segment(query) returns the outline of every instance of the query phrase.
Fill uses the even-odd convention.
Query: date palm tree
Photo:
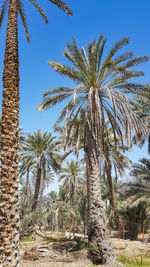
[[[146,135],[140,136],[140,141],[141,139],[140,146],[142,146],[144,145],[146,140],[148,141],[148,154],[150,154],[150,84],[148,84],[144,90],[137,96],[135,96],[135,102],[134,109],[143,121],[146,127]]]
[[[99,180],[100,175],[99,162],[99,147],[102,155],[104,148],[104,134],[107,129],[105,122],[106,117],[113,130],[114,142],[117,134],[122,141],[123,137],[122,131],[130,146],[132,134],[133,130],[138,139],[137,131],[142,127],[141,121],[131,109],[131,101],[126,94],[131,93],[135,94],[143,89],[144,85],[129,81],[133,78],[143,75],[143,72],[135,70],[130,70],[130,67],[134,67],[140,63],[147,61],[147,57],[134,57],[132,52],[127,52],[120,55],[116,55],[119,49],[129,42],[127,38],[124,38],[115,44],[108,54],[105,60],[102,61],[103,52],[106,41],[102,35],[99,39],[88,44],[87,51],[83,48],[79,49],[74,39],[71,44],[67,44],[64,54],[67,59],[72,63],[73,67],[68,66],[53,61],[49,61],[49,65],[57,72],[70,78],[78,84],[73,88],[60,86],[44,92],[44,98],[42,102],[39,106],[40,111],[56,105],[64,100],[69,100],[57,121],[58,122],[65,120],[65,128],[67,143],[71,138],[75,120],[80,116],[80,112],[84,112],[84,116],[86,123],[85,129],[86,133],[85,151],[86,155],[87,177],[88,211],[88,235],[89,243],[98,245],[99,251],[99,260],[104,264],[112,265],[113,264],[117,265],[108,230],[104,207],[101,196],[101,190]],[[73,122],[70,124],[71,118]]]
[[[126,196],[135,196],[135,198],[136,200],[144,197],[149,197],[150,191],[150,160],[145,158],[141,158],[138,163],[134,163],[131,170],[130,175],[132,179],[132,180],[127,183],[126,184]]]
[[[3,92],[2,115],[2,129],[1,152],[1,160],[2,164],[1,171],[1,200],[0,207],[1,211],[0,222],[0,261],[3,266],[12,267],[16,267],[20,266],[19,259],[19,214],[18,191],[18,140],[19,118],[19,68],[18,45],[18,14],[19,12],[26,31],[28,42],[30,39],[24,9],[23,1],[17,0],[5,0],[2,5],[0,16],[0,27],[2,23],[8,7],[8,15],[6,39],[5,52],[3,76]],[[69,15],[72,15],[72,12],[66,3],[61,0],[50,0],[51,3],[54,4]],[[35,6],[47,24],[49,22],[43,9],[33,0],[29,1]]]
[[[60,176],[59,181],[63,181],[63,184],[69,184],[70,192],[70,208],[73,208],[74,198],[75,191],[77,180],[80,177],[82,169],[81,170],[81,165],[79,161],[71,160],[70,162],[68,161],[67,160],[66,167],[62,167],[60,171],[61,175]]]
[[[117,208],[116,199],[113,182],[112,179],[112,169],[113,167],[115,172],[116,178],[116,182],[117,180],[118,173],[121,177],[124,173],[126,168],[129,168],[131,165],[131,161],[125,156],[123,152],[128,151],[129,151],[129,148],[122,143],[119,139],[117,135],[115,143],[114,140],[113,132],[112,128],[107,127],[107,130],[104,136],[104,153],[103,151],[104,156],[101,160],[104,167],[103,169],[107,176],[109,188],[110,198],[110,205],[112,210],[114,214],[114,218],[119,231],[121,236],[121,229],[122,227],[121,222]]]
[[[31,167],[31,162],[35,167],[36,165],[35,180],[35,188],[32,207],[32,211],[36,209],[38,203],[39,193],[43,194],[43,192],[45,188],[46,182],[50,182],[53,175],[52,174],[52,170],[57,173],[60,168],[61,163],[63,159],[63,157],[59,154],[61,147],[60,142],[57,141],[55,135],[54,137],[51,133],[43,132],[40,130],[34,132],[34,134],[28,134],[26,141],[26,144],[22,150],[20,158],[21,158],[23,163],[24,163],[24,168],[28,169],[28,167]]]
[[[142,158],[138,162],[133,164],[130,173],[130,180],[127,182],[123,184],[122,193],[122,199],[127,200],[128,208],[132,211],[124,213],[124,218],[129,217],[128,219],[129,223],[128,222],[129,228],[131,225],[131,237],[132,235],[132,231],[134,234],[134,231],[138,233],[140,228],[142,232],[142,239],[144,242],[144,232],[149,224],[150,204],[150,160],[146,158]],[[137,228],[135,223],[132,228],[132,226],[132,222],[137,223]],[[124,203],[123,206],[124,212],[126,211]],[[137,237],[137,234],[134,236]]]

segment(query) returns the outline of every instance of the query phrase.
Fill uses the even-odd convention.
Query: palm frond
[[[148,61],[148,57],[146,56],[143,56],[139,57],[133,58],[126,63],[125,66],[127,68],[139,65],[140,64]]]
[[[67,14],[70,16],[73,15],[73,11],[71,10],[66,2],[61,0],[49,0],[49,1],[65,12]]]
[[[133,56],[133,52],[128,52],[124,53],[122,55],[118,56],[114,59],[114,63],[117,64],[121,63],[127,60],[132,58]]]
[[[25,29],[27,40],[29,43],[30,41],[30,36],[27,23],[25,14],[24,10],[24,6],[22,2],[19,0],[18,1],[18,7],[19,13],[21,17],[22,22]]]
[[[48,90],[45,90],[43,94],[43,97],[51,96],[57,94],[66,93],[70,92],[69,93],[73,92],[73,89],[68,87],[54,87],[56,88],[52,88]]]
[[[32,0],[29,0],[35,7],[43,18],[47,25],[48,21],[48,19],[46,14],[45,13],[45,12],[36,1]]]
[[[82,82],[80,83],[84,82],[84,80],[79,71],[75,70],[74,69],[64,65],[65,64],[61,64],[53,61],[48,61],[49,64],[54,70],[62,75],[66,76],[72,79],[77,82]]]
[[[8,8],[8,0],[4,0],[2,6],[1,5],[0,19],[0,28],[1,28],[4,18]]]
[[[51,96],[47,97],[45,97],[38,107],[39,112],[40,111],[45,110],[51,107],[56,105],[56,104],[60,103],[65,99],[69,98],[69,97],[73,95],[69,93],[61,93],[63,94]]]
[[[112,59],[112,58],[116,53],[116,52],[124,46],[128,44],[129,44],[129,39],[128,38],[124,38],[122,39],[115,44],[114,47],[113,46],[109,53],[107,57],[105,63],[104,61],[104,66],[108,60]]]

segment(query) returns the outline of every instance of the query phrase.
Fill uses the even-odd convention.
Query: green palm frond
[[[45,11],[41,8],[39,4],[33,0],[29,0],[35,7],[43,18],[47,25],[48,21],[48,19],[46,13],[45,15]]]
[[[118,64],[123,62],[127,60],[132,58],[133,56],[133,52],[127,52],[125,53],[124,53],[120,56],[118,56],[114,59],[114,63]]]
[[[24,9],[23,3],[19,0],[18,1],[18,7],[19,13],[21,17],[22,22],[25,29],[27,40],[29,43],[30,41],[30,36],[27,23],[25,14]]]
[[[102,143],[105,133],[105,119],[108,120],[113,130],[113,136],[115,141],[117,134],[123,147],[124,139],[124,135],[129,145],[131,145],[133,131],[135,134],[137,142],[139,139],[139,131],[145,132],[142,121],[132,109],[135,102],[126,96],[127,93],[138,94],[142,92],[145,88],[145,85],[129,81],[133,78],[138,77],[143,75],[143,72],[136,70],[130,70],[130,68],[147,61],[147,57],[133,57],[133,52],[125,52],[122,54],[118,55],[119,50],[127,44],[129,43],[128,38],[124,38],[115,44],[106,57],[106,58],[102,63],[103,54],[106,41],[102,34],[97,41],[90,42],[86,50],[82,47],[79,49],[74,38],[70,44],[67,44],[65,51],[65,56],[74,67],[70,67],[53,61],[49,61],[50,66],[57,72],[62,75],[66,76],[75,81],[78,85],[72,89],[58,88],[46,92],[41,103],[43,105],[42,109],[45,109],[59,103],[63,100],[67,99],[68,101],[56,123],[56,126],[64,120],[66,133],[69,137],[65,139],[69,144],[72,134],[75,130],[73,126],[79,118],[82,111],[86,122],[84,125],[88,123],[92,130],[93,120],[93,108],[95,113],[96,122],[100,145],[103,147]]]
[[[38,109],[39,111],[44,110],[56,105],[56,104],[60,103],[65,99],[69,98],[69,97],[73,95],[70,93],[63,93],[59,95],[49,96],[47,96],[38,107]]]
[[[143,57],[139,57],[133,58],[126,63],[125,66],[127,68],[131,67],[136,66],[147,61],[148,61],[148,57],[146,56],[141,56]]]
[[[132,167],[130,174],[132,180],[127,183],[126,184],[125,196],[133,196],[137,201],[137,199],[141,199],[141,197],[148,197],[150,192],[150,160],[145,158],[141,158],[138,163],[133,164]]]
[[[120,49],[124,46],[128,44],[129,44],[129,39],[128,38],[124,38],[122,39],[115,44],[110,51],[107,57],[105,62],[104,63],[104,67],[106,63],[107,65],[107,61],[110,62],[108,61],[112,59],[112,58],[116,53]]]
[[[85,75],[85,71],[87,66],[87,63],[85,58],[80,51],[77,46],[74,37],[72,40],[72,44],[67,44],[64,54],[66,58],[70,60],[75,67],[79,68],[83,75]],[[86,74],[86,78],[88,77]]]
[[[79,71],[75,70],[74,69],[64,65],[65,64],[61,64],[53,61],[48,61],[49,65],[57,72],[62,75],[66,76],[72,79],[77,82],[83,82],[84,80]]]
[[[61,0],[49,0],[50,2],[54,4],[59,8],[64,11],[64,12],[70,16],[73,15],[73,11],[71,10],[66,2]]]
[[[8,8],[8,0],[4,0],[2,6],[1,5],[0,19],[0,28],[1,28],[4,18]]]
[[[52,95],[64,93],[69,93],[67,92],[72,93],[73,91],[73,89],[68,87],[55,87],[57,88],[52,88],[48,90],[45,90],[43,94],[44,97],[51,96]]]
[[[98,51],[97,54],[98,55],[97,66],[98,69],[97,70],[99,73],[100,66],[102,59],[103,52],[104,50],[105,44],[107,40],[108,39],[104,39],[102,42],[102,45],[100,46]]]

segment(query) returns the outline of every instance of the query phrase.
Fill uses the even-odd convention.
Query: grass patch
[[[96,247],[91,246],[87,245],[89,244],[85,242],[79,238],[77,239],[76,240],[76,245],[73,246],[73,249],[77,250],[77,251],[85,249],[89,251],[97,251],[98,249],[97,245]]]
[[[32,242],[33,241],[32,237],[26,237],[28,238],[24,238],[19,241],[21,242]]]
[[[76,241],[76,244],[73,244],[71,245],[72,249],[77,251],[85,249],[91,251],[97,251],[98,249],[98,247],[93,247],[91,246],[89,247],[88,243],[85,242],[79,238],[75,238],[75,240],[66,239],[62,238],[55,238],[47,237],[43,239],[45,240],[43,241],[45,241],[49,243],[59,243],[71,241]]]
[[[24,251],[28,251],[28,248],[26,247],[20,247],[20,250],[26,252]]]
[[[78,239],[77,238],[76,243],[73,247],[73,249],[77,250],[78,251],[84,249],[89,249],[89,248],[88,244],[80,239]]]
[[[130,258],[126,256],[123,256],[123,255],[119,257],[118,256],[117,261],[123,264],[127,267],[142,266],[146,266],[146,267],[150,266],[150,255],[145,255],[134,258]]]
[[[58,238],[60,239],[55,238],[57,239],[53,238],[47,237],[43,239],[45,240],[44,241],[48,242],[49,243],[56,243],[67,242],[68,240],[69,239],[64,239]]]

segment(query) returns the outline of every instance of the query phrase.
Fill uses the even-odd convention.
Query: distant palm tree
[[[112,179],[112,167],[114,167],[116,178],[116,183],[118,179],[118,172],[121,177],[124,172],[125,172],[125,168],[129,168],[131,165],[131,161],[125,156],[123,152],[128,151],[129,151],[129,147],[125,146],[119,139],[117,135],[114,143],[113,129],[108,127],[106,133],[104,137],[104,148],[103,155],[104,153],[103,159],[101,159],[103,162],[104,168],[104,172],[106,172],[107,177],[108,181],[110,196],[110,205],[114,213],[114,217],[118,228],[119,231],[120,229],[120,236],[121,234],[121,223],[117,208],[116,199],[113,182]]]
[[[132,180],[127,183],[126,184],[126,195],[129,196],[135,196],[135,198],[136,200],[144,197],[148,197],[150,193],[150,160],[145,158],[141,158],[138,163],[134,163],[131,170],[130,175],[132,179]]]
[[[1,152],[1,160],[2,164],[1,169],[1,202],[0,207],[3,211],[3,212],[0,218],[0,238],[1,250],[0,261],[3,266],[12,267],[16,267],[20,266],[19,257],[19,214],[18,191],[18,141],[19,119],[19,68],[18,45],[18,13],[20,14],[26,33],[28,41],[30,40],[24,9],[23,1],[17,0],[4,0],[2,4],[0,15],[0,28],[7,10],[8,3],[9,4],[6,39],[5,52],[3,76],[3,92],[2,115],[2,129]],[[72,12],[64,1],[60,0],[50,0],[50,1],[69,15],[72,15]],[[33,0],[29,0],[39,12],[47,24],[49,22],[43,9]],[[5,222],[7,217],[7,223]]]
[[[35,189],[32,207],[32,210],[35,210],[37,206],[40,190],[41,188],[41,194],[43,194],[44,189],[47,181],[47,183],[52,180],[53,176],[51,172],[52,169],[55,173],[56,172],[60,169],[60,165],[63,159],[63,158],[59,153],[61,148],[60,143],[55,139],[57,138],[50,133],[39,131],[35,131],[33,135],[32,134],[28,134],[26,141],[26,145],[22,151],[22,155],[21,157],[23,161],[24,165],[24,168],[27,168],[31,166],[31,162],[35,167],[36,164],[36,173],[35,171],[36,178],[35,185]]]
[[[70,207],[73,208],[74,197],[76,185],[77,181],[81,175],[82,170],[81,165],[82,164],[78,161],[73,160],[69,161],[71,162],[67,161],[66,166],[61,168],[59,181],[63,181],[64,186],[66,184],[70,185],[69,186],[70,192]]]
[[[113,263],[117,264],[115,260],[115,255],[113,250],[107,225],[103,203],[101,197],[101,191],[99,183],[100,172],[99,171],[99,147],[103,155],[104,147],[105,120],[106,116],[113,131],[114,140],[115,142],[117,134],[122,141],[123,137],[122,130],[127,140],[130,145],[133,130],[137,138],[137,130],[143,128],[140,120],[131,109],[131,100],[124,93],[135,94],[143,89],[144,85],[130,82],[131,78],[143,75],[141,71],[130,70],[130,67],[133,67],[143,62],[147,61],[147,57],[133,57],[133,53],[125,53],[116,56],[117,51],[129,42],[127,38],[122,39],[114,45],[103,62],[102,61],[103,52],[106,41],[101,35],[98,41],[90,42],[86,52],[84,48],[78,48],[74,39],[72,43],[67,45],[64,54],[67,59],[73,64],[74,68],[53,61],[49,61],[50,66],[57,72],[74,80],[77,84],[76,88],[65,87],[61,86],[44,92],[44,98],[39,107],[40,111],[56,105],[64,100],[69,100],[62,112],[57,122],[66,121],[64,128],[66,133],[67,144],[71,140],[74,124],[77,118],[84,112],[84,118],[86,125],[85,129],[86,133],[86,140],[84,148],[86,154],[88,201],[88,233],[89,243],[98,245],[99,251],[99,259],[104,263],[110,265]]]
[[[148,152],[150,155],[150,84],[148,84],[144,90],[137,96],[135,96],[135,102],[134,109],[143,121],[145,125],[146,129],[146,135],[141,135],[140,138],[140,144],[142,147],[147,139],[148,141]]]

